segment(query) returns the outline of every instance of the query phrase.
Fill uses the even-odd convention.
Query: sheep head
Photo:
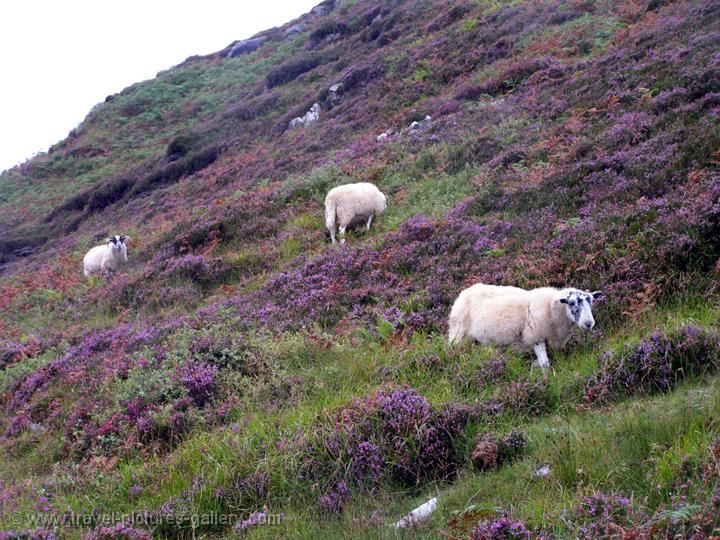
[[[595,326],[595,321],[592,312],[592,307],[593,301],[602,297],[602,292],[598,291],[590,292],[577,289],[566,289],[561,291],[562,295],[558,300],[560,303],[565,305],[565,310],[567,318],[583,330],[590,331]]]

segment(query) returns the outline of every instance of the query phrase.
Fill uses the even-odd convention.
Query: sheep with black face
[[[575,326],[587,331],[591,330],[595,324],[592,312],[593,301],[603,296],[600,291],[590,292],[572,288],[558,289],[547,287],[529,290],[512,287],[477,284],[462,291],[452,306],[449,321],[449,343],[461,343],[467,336],[482,344],[492,344],[504,346],[515,345],[524,349],[533,349],[537,359],[535,364],[544,370],[550,366],[546,347],[563,348],[568,341]]]
[[[107,238],[105,244],[94,247],[88,251],[83,260],[84,275],[87,277],[93,274],[114,272],[121,268],[128,261],[126,241],[130,238],[126,236],[115,235]]]

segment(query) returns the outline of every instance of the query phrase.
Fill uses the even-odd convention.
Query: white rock
[[[297,117],[296,117],[289,122],[289,129],[295,129],[299,127],[304,127],[304,122],[303,118]]]
[[[426,130],[431,127],[432,123],[432,119],[430,116],[426,116],[423,120],[419,121],[413,121],[409,126],[407,130],[409,134],[417,133]]]
[[[404,528],[414,524],[418,524],[428,517],[437,507],[437,497],[434,497],[415,509],[394,524],[393,527],[397,529]]]
[[[305,114],[304,120],[306,126],[311,123],[316,122],[320,117],[320,111],[321,111],[319,103],[314,103],[310,110]]]
[[[307,113],[302,117],[297,117],[291,120],[288,125],[288,129],[295,129],[301,127],[306,127],[310,124],[315,122],[319,120],[320,116],[320,105],[316,102]]]
[[[395,133],[393,129],[391,128],[380,134],[376,137],[376,141],[378,142],[382,142],[393,136]]]

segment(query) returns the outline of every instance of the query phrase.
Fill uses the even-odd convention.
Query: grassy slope
[[[718,486],[700,472],[717,431],[720,394],[715,376],[691,377],[670,394],[626,396],[603,407],[582,408],[582,383],[598,369],[602,352],[686,322],[717,328],[717,215],[702,204],[717,196],[717,72],[712,68],[718,7],[712,2],[662,2],[653,7],[623,3],[457,3],[440,11],[427,2],[414,2],[376,13],[373,2],[346,2],[330,17],[306,19],[307,33],[289,40],[274,39],[255,53],[232,60],[198,59],[127,89],[91,113],[75,134],[48,153],[0,176],[1,225],[11,238],[50,237],[23,265],[12,259],[0,281],[0,330],[22,351],[0,368],[2,455],[0,462],[0,528],[31,527],[37,515],[90,514],[93,508],[126,512],[174,507],[176,515],[225,511],[244,518],[264,506],[287,517],[283,524],[251,529],[254,536],[396,536],[386,525],[438,492],[440,509],[413,537],[466,536],[474,522],[506,510],[529,525],[547,525],[561,538],[578,535],[584,521],[568,511],[594,490],[625,493],[645,516],[628,520],[641,527],[668,510],[697,514]],[[573,342],[567,351],[557,353],[541,411],[506,412],[497,418],[474,420],[452,441],[460,456],[457,477],[436,477],[412,487],[387,479],[367,488],[355,487],[340,516],[319,509],[318,496],[331,492],[339,473],[308,480],[296,475],[305,450],[292,444],[320,426],[333,427],[333,411],[387,383],[412,386],[438,408],[447,403],[475,404],[528,379],[528,357],[510,352],[502,381],[481,387],[475,376],[498,352],[482,348],[448,349],[442,338],[442,318],[460,285],[480,278],[524,285],[572,283],[609,289],[609,302],[597,308],[602,335]],[[339,266],[324,242],[320,206],[326,187],[349,180],[372,180],[392,195],[391,206],[368,235],[354,237]],[[108,223],[136,237],[133,266],[110,282],[78,276],[78,261]],[[527,433],[531,444],[522,459],[489,474],[474,472],[468,460],[476,435],[489,429],[502,434],[517,426]],[[288,119],[305,111],[333,81],[381,65],[308,133],[281,132]],[[179,135],[190,136],[192,153],[217,144],[225,149],[213,164],[167,184],[148,187],[148,179],[167,168],[166,147]],[[85,346],[93,329],[116,331],[117,346],[83,352],[19,406],[12,404],[23,385],[75,345]],[[281,63],[322,54],[324,63],[290,83],[265,90],[265,75]],[[431,134],[376,146],[374,136],[389,126],[402,127],[427,113],[437,120]],[[209,401],[193,396],[192,384],[179,382],[186,362],[198,370],[217,363]],[[154,426],[149,436],[126,418],[128,403],[140,395]],[[145,182],[139,192],[97,207],[117,182],[126,177]],[[328,20],[347,23],[349,30],[338,40],[307,45]],[[132,334],[179,319],[178,325],[135,346],[126,345]],[[157,535],[192,537],[189,521],[154,527]],[[268,475],[267,487],[252,493],[237,483],[261,471]],[[365,291],[360,298],[343,289],[326,298],[322,277]],[[405,222],[419,213],[433,219],[431,233],[419,233]],[[475,224],[466,246],[450,232],[465,220]],[[232,528],[203,525],[195,535],[233,537]],[[43,217],[73,196],[85,206]],[[532,470],[549,462],[550,477],[533,478]],[[205,340],[224,353],[198,351],[194,344]],[[465,201],[460,219],[446,213]],[[493,232],[504,222],[513,224],[510,233]],[[189,253],[202,256],[202,264],[182,259]],[[481,254],[473,246],[487,235]],[[282,308],[266,318],[263,309]]]

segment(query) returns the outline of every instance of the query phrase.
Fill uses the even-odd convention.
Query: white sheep
[[[600,291],[588,292],[573,288],[558,289],[546,287],[528,290],[512,287],[487,285],[479,283],[463,290],[453,304],[449,319],[449,340],[452,344],[461,343],[467,336],[482,344],[494,344],[504,346],[515,345],[521,348],[534,350],[537,360],[533,365],[545,370],[550,366],[546,346],[561,348],[565,346],[575,325],[586,331],[591,330],[595,323],[592,312],[593,301],[603,296]]]
[[[83,260],[84,275],[87,277],[93,273],[114,272],[127,262],[127,248],[125,243],[130,237],[115,235],[106,239],[106,244],[101,245],[94,247],[88,251]]]
[[[345,243],[345,232],[348,226],[362,223],[368,231],[375,215],[381,214],[387,207],[387,198],[376,186],[370,183],[354,183],[336,187],[329,191],[325,200],[325,212],[326,226],[331,235],[332,244],[336,243],[336,228],[339,234],[341,243]]]

